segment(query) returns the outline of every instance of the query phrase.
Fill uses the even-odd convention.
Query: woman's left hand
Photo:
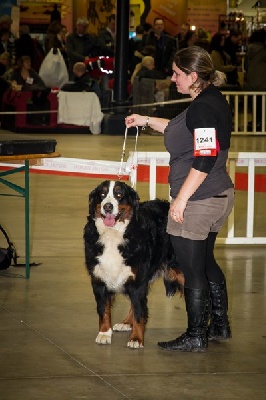
[[[187,202],[178,197],[171,203],[170,208],[170,214],[172,219],[178,223],[182,224],[184,220],[184,212],[186,208],[187,204]]]

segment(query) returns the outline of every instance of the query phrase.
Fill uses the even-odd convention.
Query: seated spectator
[[[36,71],[31,68],[31,60],[29,56],[22,56],[18,61],[16,66],[10,76],[10,80],[11,88],[15,91],[31,92],[27,104],[27,111],[45,111],[44,113],[36,114],[27,114],[27,122],[31,125],[39,124],[41,125],[45,125],[49,123],[50,117],[46,111],[50,110],[50,102],[49,100],[50,88],[47,87]]]
[[[133,84],[135,78],[137,75],[140,79],[142,78],[159,79],[157,80],[165,79],[165,75],[160,71],[156,70],[155,67],[154,58],[150,56],[145,56],[140,63],[136,66],[134,71],[131,77],[131,83]]]
[[[100,100],[101,96],[101,93],[98,82],[93,79],[90,77],[86,67],[85,63],[81,62],[77,62],[76,64],[75,62],[73,69],[74,77],[74,81],[63,85],[60,90],[62,91],[73,92],[95,92],[99,98]]]
[[[9,89],[10,85],[8,81],[2,77],[0,75],[0,103],[2,106],[2,102],[3,96],[6,90]],[[0,113],[0,122],[2,122],[2,116]]]
[[[140,44],[139,49],[135,50],[132,58],[130,59],[129,60],[129,73],[130,77],[131,77],[137,65],[137,64],[141,63],[142,59],[146,56],[150,56],[154,57],[155,51],[155,47],[151,45],[144,46],[142,49],[142,44]]]
[[[7,52],[2,52],[4,53],[0,54],[0,76],[4,78],[5,79],[7,79],[8,73],[13,70],[11,67],[11,58],[9,53]]]
[[[142,62],[137,65],[133,74],[132,73],[131,81],[132,85],[136,78],[139,80],[146,78],[155,80],[154,91],[156,101],[164,101],[168,96],[168,92],[171,81],[169,78],[165,78],[165,76],[162,72],[155,69],[154,57],[149,56],[145,56],[142,60]]]
[[[37,72],[34,71],[31,67],[31,60],[29,56],[22,56],[18,61],[16,66],[10,76],[11,85],[14,90],[30,91],[37,90],[42,90],[44,91],[48,89],[43,81],[40,77]]]
[[[215,69],[225,73],[227,78],[227,85],[239,86],[237,68],[237,66],[232,64],[231,57],[226,53],[224,49],[225,37],[223,34],[217,33],[212,37],[210,44],[210,53]]]

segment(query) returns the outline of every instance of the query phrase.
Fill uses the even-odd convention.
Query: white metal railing
[[[266,92],[235,91],[222,91],[231,107],[233,114],[233,128],[232,135],[266,135]],[[167,119],[167,106],[173,104],[191,103],[191,97],[187,98],[147,104],[142,104],[138,107],[150,107],[150,108],[161,105],[160,112],[163,117],[163,109],[165,108]]]
[[[231,92],[223,92],[232,108],[233,114],[233,135],[254,134],[258,134],[265,135],[266,109],[266,92],[255,92],[239,91]]]
[[[217,237],[217,243],[222,244],[266,244],[266,237],[254,237],[254,209],[255,187],[255,167],[266,167],[266,152],[261,152],[257,153],[251,152],[230,152],[228,159],[228,172],[233,182],[235,183],[236,169],[244,166],[247,170],[248,178],[247,204],[246,219],[246,232],[245,236],[235,236],[235,208],[228,218],[228,222],[227,237]],[[129,157],[133,160],[135,165],[149,165],[149,199],[156,199],[157,179],[157,167],[169,165],[169,152],[131,152]],[[132,174],[134,175],[135,171]]]

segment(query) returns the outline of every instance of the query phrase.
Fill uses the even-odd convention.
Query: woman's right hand
[[[125,123],[127,128],[139,126],[143,126],[146,124],[147,120],[147,116],[143,116],[138,114],[133,114],[131,115],[126,117],[125,119]]]

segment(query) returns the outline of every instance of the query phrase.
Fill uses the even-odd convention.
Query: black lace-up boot
[[[205,290],[185,288],[184,291],[188,321],[188,327],[186,332],[179,337],[169,342],[159,342],[158,346],[165,350],[189,352],[206,352],[208,344],[207,339],[207,330],[209,314],[209,291]]]
[[[210,290],[211,304],[211,314],[210,325],[208,329],[208,340],[210,341],[221,340],[225,340],[231,338],[231,331],[228,319],[227,310],[228,312],[228,299],[227,294],[226,283],[225,281],[221,284],[217,284],[209,281]]]

